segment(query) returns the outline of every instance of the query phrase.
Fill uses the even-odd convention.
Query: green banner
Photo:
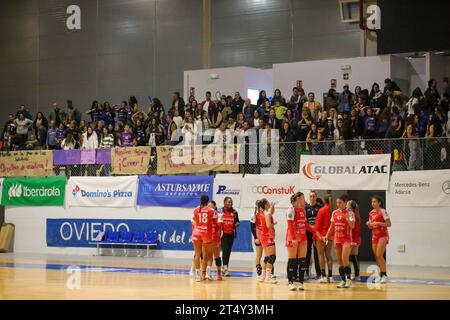
[[[2,201],[2,205],[7,206],[63,206],[64,204],[65,189],[66,183],[66,177],[48,177],[46,178],[6,178],[3,180]]]

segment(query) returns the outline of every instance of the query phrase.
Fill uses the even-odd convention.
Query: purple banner
[[[81,150],[81,164],[95,164],[96,150],[94,149],[84,149],[86,150]]]
[[[53,164],[56,165],[71,165],[80,164],[81,160],[81,154],[80,150],[76,149],[72,150],[53,150]]]
[[[108,149],[101,148],[103,149],[97,149],[96,160],[96,164],[111,164],[111,149],[107,148]]]

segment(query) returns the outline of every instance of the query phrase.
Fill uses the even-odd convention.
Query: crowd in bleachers
[[[304,89],[295,87],[289,97],[285,97],[278,88],[270,98],[265,91],[261,91],[257,102],[242,98],[238,91],[232,96],[221,95],[220,100],[213,100],[209,91],[202,100],[191,95],[186,103],[177,91],[173,94],[171,106],[166,108],[158,98],[153,98],[147,110],[132,95],[128,100],[113,106],[108,102],[93,101],[90,108],[79,110],[68,100],[64,109],[55,102],[49,114],[39,112],[33,117],[25,105],[21,105],[17,111],[11,114],[4,125],[0,143],[2,151],[15,150],[95,148],[110,148],[116,146],[157,146],[170,143],[172,136],[176,129],[181,129],[183,134],[204,132],[209,129],[232,129],[239,135],[244,135],[250,130],[279,129],[279,142],[312,141],[336,141],[362,139],[437,137],[446,136],[448,119],[450,88],[448,78],[444,78],[444,92],[440,94],[435,80],[430,80],[425,91],[415,88],[410,96],[402,91],[394,81],[386,79],[383,88],[375,82],[369,90],[356,85],[353,91],[345,84],[341,93],[332,87],[326,95],[318,97],[312,92],[306,93]],[[89,116],[90,121],[85,120]]]

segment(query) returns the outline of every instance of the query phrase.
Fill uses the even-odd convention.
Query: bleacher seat
[[[106,236],[106,242],[113,243],[117,243],[119,240],[119,233],[117,232],[108,232]]]
[[[119,242],[122,243],[131,243],[132,238],[132,234],[129,232],[121,231],[120,234],[120,238]]]
[[[133,233],[133,237],[131,242],[134,243],[144,243],[144,233],[140,231],[138,231]]]
[[[152,244],[156,244],[158,241],[157,237],[158,237],[157,233],[155,232],[148,232],[144,235],[146,236],[145,243]]]

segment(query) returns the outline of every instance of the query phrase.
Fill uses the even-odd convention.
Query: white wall
[[[392,226],[389,230],[390,234],[390,240],[389,247],[387,251],[387,260],[390,265],[429,266],[450,267],[450,234],[448,229],[450,225],[450,208],[447,207],[435,208],[399,207],[393,208],[390,194],[387,190],[386,197],[387,211],[391,218]],[[398,252],[398,245],[405,245],[407,250],[403,253]]]
[[[438,86],[437,84],[438,91],[442,92],[442,86],[443,82],[442,81],[443,77],[448,76],[448,70],[450,67],[450,62],[449,58],[443,55],[439,55],[432,53],[427,53],[426,56],[427,65],[426,66],[426,72],[427,80],[434,78],[433,79],[437,80]]]
[[[318,101],[322,102],[322,94],[327,92],[330,88],[330,79],[337,79],[337,91],[342,91],[343,84],[348,83],[352,92],[355,86],[359,85],[370,90],[373,82],[377,82],[382,87],[385,79],[390,77],[390,56],[386,55],[383,56],[373,56],[342,59],[338,59],[314,61],[307,61],[290,63],[274,64],[273,69],[274,89],[279,88],[286,99],[292,94],[292,88],[296,85],[297,79],[302,81],[306,94],[310,91],[314,92]],[[343,80],[343,75],[341,69],[342,65],[351,65],[351,72],[349,80]]]
[[[258,69],[247,67],[231,67],[229,68],[224,68],[197,70],[184,71],[184,91],[183,95],[186,100],[189,96],[189,91],[191,87],[195,87],[196,97],[199,102],[204,100],[206,90],[211,92],[215,100],[215,94],[218,90],[222,94],[234,96],[234,92],[238,91],[244,99],[247,97],[247,88],[265,90],[269,93],[273,91],[273,82],[271,72],[271,70]],[[209,74],[215,74],[219,75],[219,79],[212,80]],[[256,100],[251,102],[256,104]]]

